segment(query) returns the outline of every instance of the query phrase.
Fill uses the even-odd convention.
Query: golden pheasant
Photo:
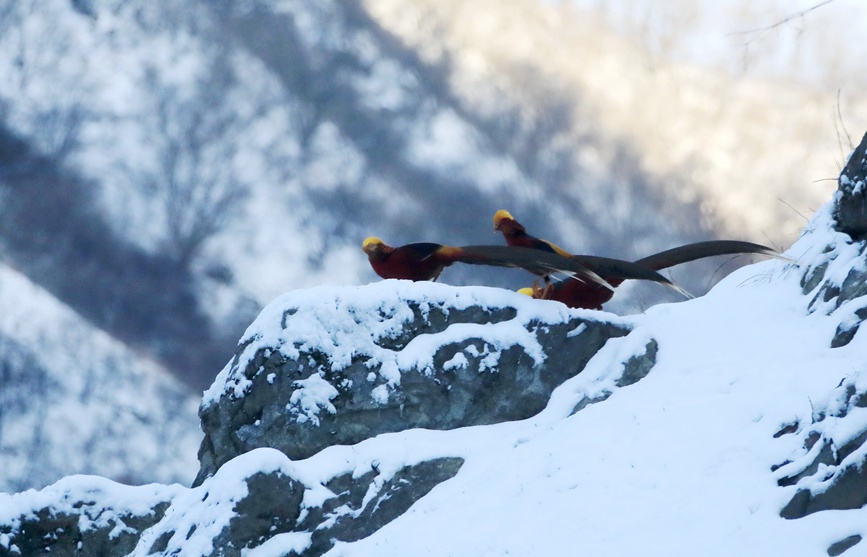
[[[531,235],[527,234],[526,229],[517,221],[512,216],[507,210],[498,210],[494,216],[494,230],[502,232],[509,246],[517,246],[536,249],[556,253],[565,257],[570,257],[572,254],[550,242]]]

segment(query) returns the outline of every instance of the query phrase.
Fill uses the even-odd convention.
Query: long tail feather
[[[789,262],[793,260],[766,246],[748,242],[725,240],[716,240],[693,243],[663,251],[638,260],[637,263],[652,269],[659,270],[707,257],[723,255],[758,254],[777,258]]]

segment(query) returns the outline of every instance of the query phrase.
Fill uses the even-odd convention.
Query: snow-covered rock
[[[243,335],[236,355],[205,395],[200,412],[205,437],[199,454],[202,466],[197,483],[235,456],[258,447],[274,447],[294,459],[306,458],[333,444],[354,444],[379,434],[421,427],[442,430],[528,418],[544,408],[554,388],[578,373],[608,340],[629,333],[624,320],[612,315],[570,312],[560,304],[541,304],[525,296],[496,288],[464,287],[390,280],[359,287],[325,287],[288,293],[272,302]]]

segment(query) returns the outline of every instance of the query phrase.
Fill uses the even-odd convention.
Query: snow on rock
[[[438,483],[455,476],[463,461],[458,458],[440,458],[429,461],[377,467],[361,459],[345,459],[335,467],[303,462],[295,464],[277,450],[261,448],[235,458],[195,489],[155,484],[133,487],[90,476],[71,476],[38,492],[33,490],[11,496],[0,494],[0,555],[92,555],[142,557],[156,554],[188,557],[284,555],[288,552],[322,554],[338,540],[354,541],[368,535],[403,512]]]
[[[156,484],[135,487],[122,485],[107,479],[95,476],[76,475],[67,477],[40,491],[30,490],[14,495],[0,494],[0,555],[40,555],[47,550],[52,555],[86,554],[93,555],[124,555],[132,549],[142,529],[156,522],[170,500],[185,489],[178,485],[167,486]]]
[[[205,436],[200,453],[202,464],[197,483],[238,454],[262,446],[278,448],[291,458],[305,458],[332,444],[352,444],[381,433],[420,427],[446,429],[526,418],[543,409],[553,388],[577,373],[608,339],[629,333],[624,318],[589,312],[571,312],[558,303],[541,303],[515,293],[495,288],[461,287],[391,280],[358,287],[323,287],[288,293],[272,302],[242,336],[236,356],[219,375],[204,397],[200,413]]]

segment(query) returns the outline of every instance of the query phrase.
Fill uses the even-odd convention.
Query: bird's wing
[[[637,263],[656,270],[664,269],[669,267],[707,257],[723,255],[758,254],[782,259],[788,261],[793,261],[771,248],[751,242],[725,240],[717,240],[689,244],[660,252],[638,260]]]
[[[414,258],[417,258],[417,260],[422,261],[430,257],[442,249],[448,247],[438,243],[426,242],[419,242],[402,245],[400,249],[413,253]]]

